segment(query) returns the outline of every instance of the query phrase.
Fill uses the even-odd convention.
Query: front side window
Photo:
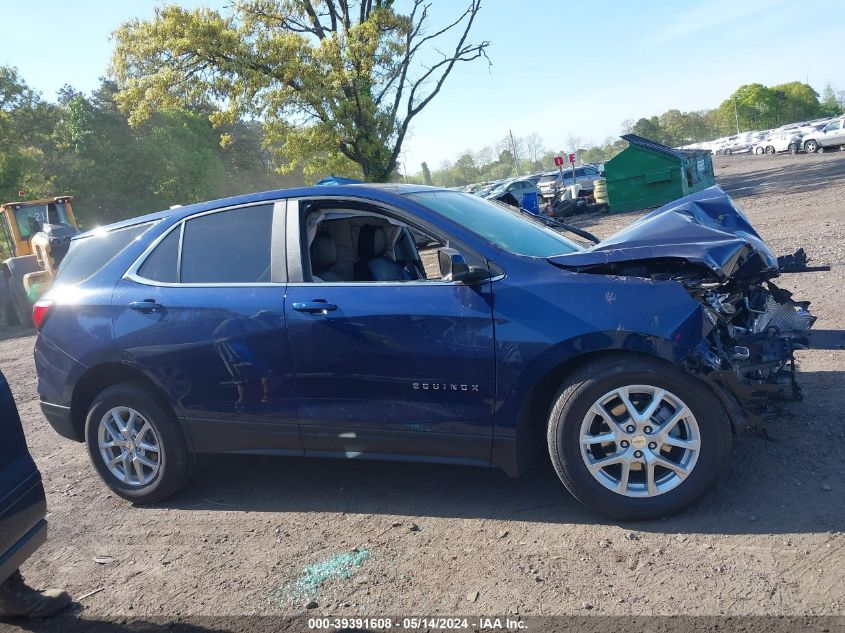
[[[446,245],[446,241],[374,209],[353,208],[345,209],[343,204],[333,204],[329,209],[317,203],[308,213],[303,228],[303,241],[307,246],[308,267],[311,275],[310,282],[325,283],[397,282],[424,281],[436,281],[441,279],[438,256],[438,249]]]
[[[826,131],[832,131],[839,130],[841,126],[841,121],[837,121],[832,123],[826,128]]]
[[[408,194],[408,198],[465,227],[494,245],[515,254],[538,257],[546,257],[578,251],[582,248],[555,231],[544,226],[527,214],[476,197],[453,191],[428,191]]]

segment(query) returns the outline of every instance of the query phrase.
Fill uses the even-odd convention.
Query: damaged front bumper
[[[738,432],[761,427],[769,415],[777,416],[776,402],[800,401],[803,396],[797,376],[796,351],[807,349],[845,350],[845,330],[810,330],[816,319],[809,311],[809,302],[794,302],[789,293],[775,286],[769,281],[763,286],[755,287],[743,297],[742,306],[731,305],[720,298],[709,296],[705,309],[713,324],[713,329],[685,361],[686,369],[709,383],[720,397],[728,410]]]

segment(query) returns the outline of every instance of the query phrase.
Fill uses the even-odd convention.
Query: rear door
[[[44,519],[46,512],[45,496],[40,475],[28,451],[17,410],[11,392],[4,376],[0,373],[0,583],[23,561],[17,559],[21,554],[19,543],[29,535],[38,530]]]
[[[129,362],[143,370],[166,391],[185,425],[196,452],[236,452],[265,451],[296,454],[302,452],[292,393],[290,354],[285,333],[284,300],[286,272],[284,250],[284,202],[265,202],[207,212],[186,218],[157,240],[119,282],[112,301],[117,313],[114,323],[114,341]]]

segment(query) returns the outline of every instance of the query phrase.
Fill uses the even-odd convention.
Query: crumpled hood
[[[650,261],[681,260],[707,267],[721,280],[726,280],[742,269],[744,273],[753,274],[778,270],[777,259],[730,197],[717,185],[674,201],[642,217],[618,233],[592,247],[580,251],[548,258],[553,264],[569,269],[588,270],[608,264],[625,263],[646,263]]]

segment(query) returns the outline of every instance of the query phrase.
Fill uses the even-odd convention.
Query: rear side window
[[[208,214],[186,221],[184,228],[180,283],[254,283],[270,281],[271,252],[271,237],[273,214],[273,205],[261,205]]]
[[[111,231],[100,234],[96,232],[88,237],[73,240],[67,253],[60,266],[57,276],[57,283],[66,284],[77,284],[91,277],[112,260],[130,244],[152,226],[151,222]]]
[[[168,283],[176,283],[179,247],[181,231],[181,225],[170,231],[164,239],[160,242],[138,270],[138,275],[150,280]]]

